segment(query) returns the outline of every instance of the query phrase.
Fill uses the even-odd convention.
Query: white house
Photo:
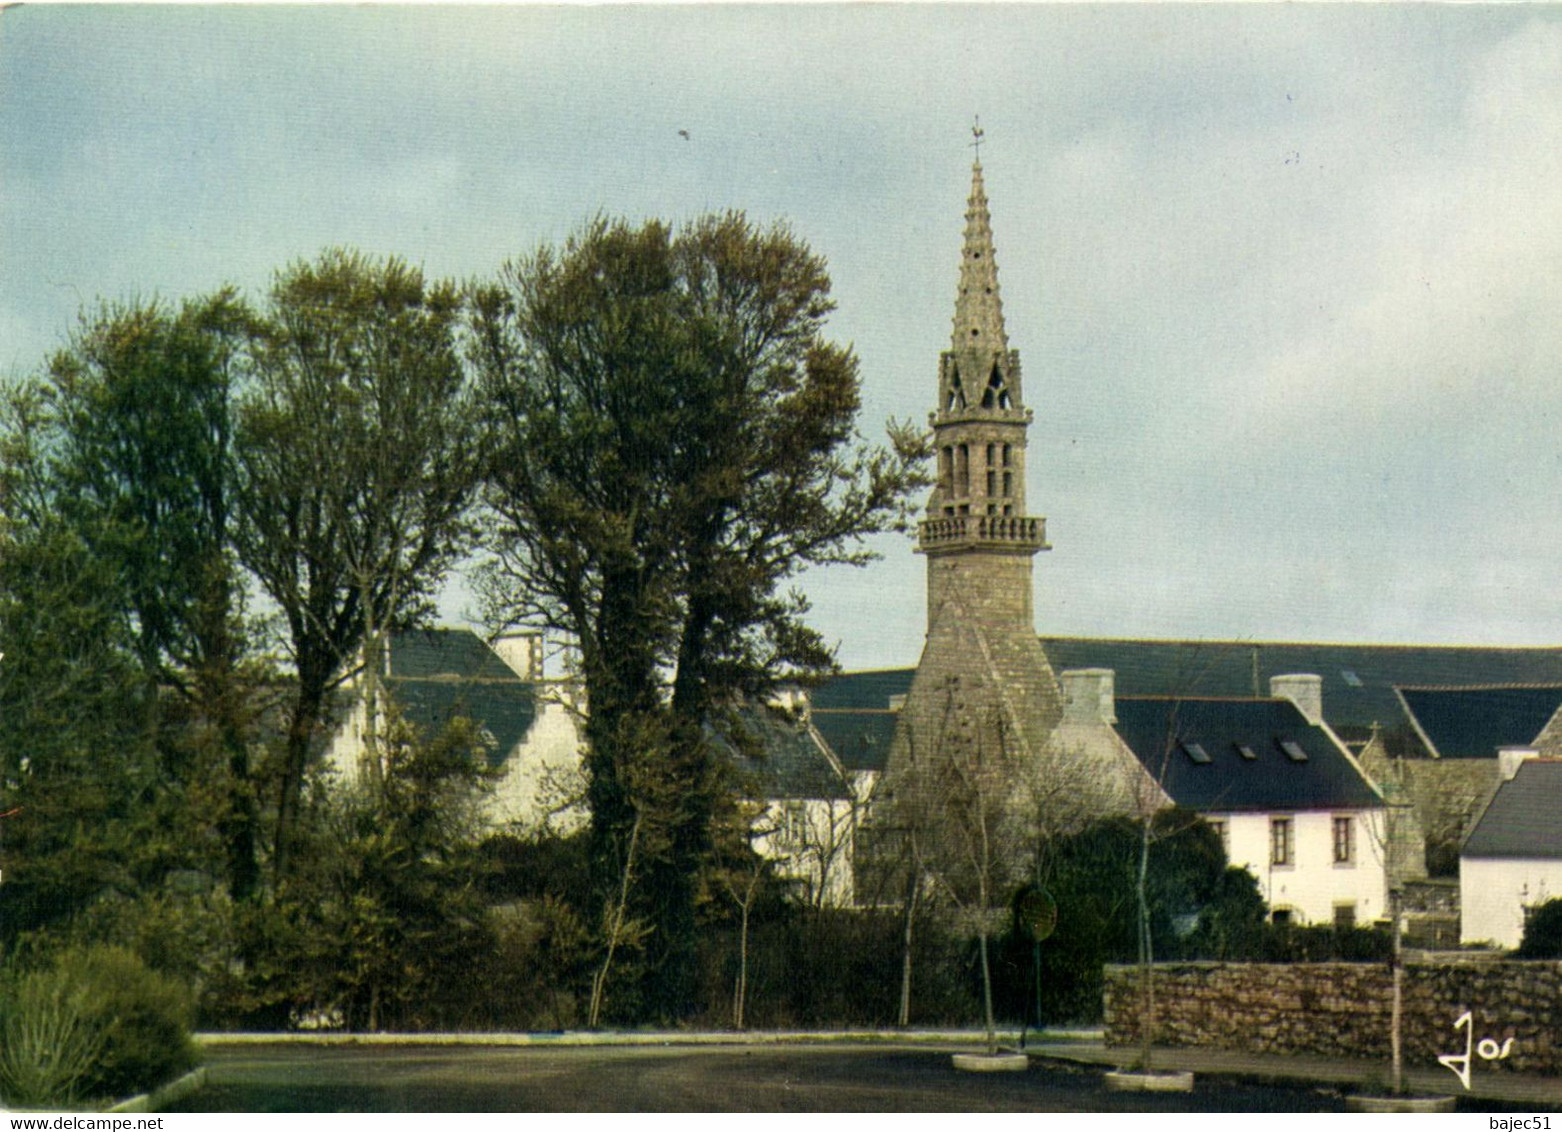
[[[582,724],[586,705],[577,679],[544,679],[541,636],[528,633],[500,637],[492,647],[467,629],[444,628],[395,633],[386,646],[381,687],[403,717],[429,734],[462,716],[482,727],[498,780],[487,806],[486,819],[496,832],[571,834],[585,825]],[[807,717],[806,700],[744,709],[735,714],[735,726],[712,736],[731,760],[736,783],[748,798],[765,803],[756,825],[755,849],[773,861],[779,874],[797,881],[805,900],[833,906],[851,903],[851,862],[857,807],[847,776]],[[354,781],[365,771],[366,708],[361,697],[354,702],[328,748],[328,762],[345,781]],[[355,692],[362,684],[356,677],[346,687]]]
[[[1323,721],[1317,676],[1275,676],[1269,698],[1113,697],[1110,671],[1060,674],[1068,714],[1078,742],[1081,706],[1095,708],[1103,730],[1099,750],[1105,753],[1112,739],[1130,752],[1172,803],[1200,813],[1221,833],[1230,863],[1253,873],[1275,920],[1347,926],[1372,922],[1387,915],[1388,872],[1386,866],[1387,807],[1381,793]]]
[[[1533,750],[1507,748],[1498,755],[1500,783],[1466,839],[1460,856],[1461,943],[1492,943],[1512,949],[1521,942],[1527,909],[1562,896],[1562,759],[1539,758]]]

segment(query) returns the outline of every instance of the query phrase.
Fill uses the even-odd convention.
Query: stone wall
[[[1154,1036],[1157,1044],[1210,1047],[1264,1053],[1299,1053],[1369,1059],[1389,1057],[1391,975],[1385,964],[1343,963],[1281,964],[1191,962],[1156,964],[1153,977],[1158,1024]],[[1407,1066],[1437,1066],[1438,1055],[1464,1053],[1465,1031],[1454,1026],[1463,1011],[1472,1011],[1475,1041],[1514,1039],[1508,1058],[1474,1061],[1477,1070],[1562,1074],[1562,961],[1462,960],[1407,962],[1404,983],[1404,1055]],[[1139,1039],[1140,998],[1137,967],[1109,966],[1106,970],[1104,1001],[1107,1044],[1128,1046]]]

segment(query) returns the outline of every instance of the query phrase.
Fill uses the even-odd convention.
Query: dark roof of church
[[[771,800],[794,799],[849,799],[850,791],[847,783],[815,740],[806,723],[785,711],[750,705],[735,712],[735,722],[742,734],[733,736],[714,729],[710,731],[718,746],[734,761],[741,789],[747,794]]]
[[[1427,688],[1403,687],[1398,690],[1415,721],[1438,755],[1444,758],[1491,758],[1503,746],[1526,746],[1533,743],[1562,703],[1562,685],[1459,688]]]
[[[1268,696],[1270,676],[1306,672],[1322,677],[1323,716],[1342,737],[1365,734],[1375,723],[1388,728],[1408,721],[1395,693],[1395,686],[1562,684],[1562,648],[1513,648],[1257,642],[1211,642],[1042,637],[1042,645],[1056,671],[1093,667],[1113,669],[1117,695]]]
[[[1466,840],[1461,855],[1476,858],[1562,858],[1562,760],[1532,759],[1521,764],[1512,780],[1502,783]]]
[[[1270,699],[1118,698],[1116,705],[1118,734],[1176,804],[1205,812],[1286,811],[1382,806],[1381,798],[1324,729],[1310,724],[1290,700]]]

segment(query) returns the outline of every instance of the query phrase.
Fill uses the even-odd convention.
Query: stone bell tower
[[[950,349],[940,357],[936,408],[929,416],[937,452],[938,480],[919,530],[918,551],[928,557],[928,620],[931,627],[944,603],[957,596],[972,613],[995,626],[1013,624],[1034,638],[1031,579],[1033,556],[1047,548],[1044,519],[1025,515],[1026,432],[1034,414],[1024,405],[1019,354],[1009,348],[1003,318],[990,218],[980,161],[973,168]]]
[[[1026,436],[1033,414],[1026,406],[1018,352],[1010,349],[1004,323],[983,172],[979,158],[973,166],[950,348],[941,354],[932,426],[939,475],[918,533],[917,551],[928,559],[927,632],[923,653],[902,709],[885,771],[877,817],[886,853],[904,858],[905,832],[913,832],[921,858],[951,863],[970,856],[971,843],[1010,831],[1016,847],[1029,801],[1049,774],[1049,741],[1062,714],[1059,685],[1038,640],[1033,621],[1032,576],[1034,555],[1047,549],[1044,519],[1026,513]],[[979,812],[982,830],[970,828]]]

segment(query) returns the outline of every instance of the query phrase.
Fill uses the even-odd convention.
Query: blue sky
[[[0,14],[0,375],[25,372],[63,340],[82,304],[135,295],[175,298],[231,283],[258,295],[275,268],[335,243],[408,258],[435,275],[478,276],[601,213],[677,220],[728,207],[787,222],[829,261],[839,307],[830,329],[860,356],[870,435],[890,416],[925,420],[952,315],[974,114],[980,114],[1006,317],[1033,410],[1027,495],[1056,549],[1037,560],[1037,628],[1044,633],[1267,639],[1562,644],[1562,381],[1562,7],[1550,5],[833,5],[543,8],[16,6]],[[807,576],[819,623],[851,667],[914,664],[924,631],[922,560],[892,537],[874,567]]]

